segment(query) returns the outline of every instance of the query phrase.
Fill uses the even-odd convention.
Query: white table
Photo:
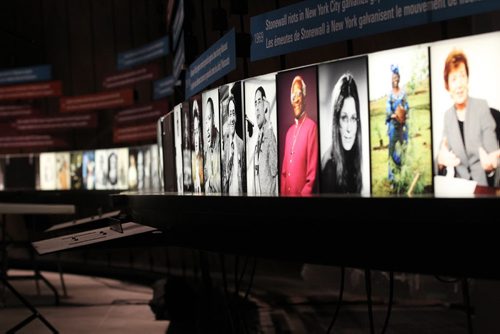
[[[7,247],[5,238],[6,234],[6,222],[5,217],[7,214],[16,215],[56,215],[61,214],[70,215],[75,213],[76,209],[74,205],[54,204],[24,203],[0,203],[0,228],[2,232],[2,238],[0,242],[2,254],[2,268],[0,268],[0,282],[14,294],[32,313],[31,315],[7,331],[7,333],[14,333],[32,321],[37,318],[49,328],[54,333],[58,333],[58,332],[29,301],[24,298],[8,281],[9,278],[5,267],[7,256]],[[59,299],[57,291],[48,280],[46,280],[38,271],[33,278],[41,278],[53,292],[56,298],[56,305],[59,301]]]

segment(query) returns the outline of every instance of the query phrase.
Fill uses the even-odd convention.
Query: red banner
[[[45,150],[46,148],[65,147],[69,146],[67,142],[63,138],[54,137],[50,135],[25,135],[21,136],[6,136],[0,137],[0,149],[38,148],[42,148]]]
[[[113,133],[113,142],[116,143],[130,142],[141,141],[156,141],[157,137],[157,127],[156,122],[150,124],[137,126],[133,126],[120,128],[114,128]]]
[[[3,120],[3,119],[20,118],[30,116],[32,116],[38,113],[38,110],[32,105],[27,105],[0,105],[0,119]]]
[[[151,103],[137,106],[130,107],[115,114],[114,119],[115,126],[119,126],[125,124],[136,123],[134,124],[149,123],[155,123],[160,117],[168,112],[168,101],[159,101]]]
[[[73,112],[108,109],[120,107],[124,107],[132,105],[134,101],[133,93],[133,89],[124,89],[115,91],[105,92],[88,95],[69,97],[62,97],[60,100],[60,112]]]
[[[43,117],[35,118],[31,118],[19,119],[12,123],[12,125],[16,130],[21,131],[43,132],[52,130],[61,131],[78,128],[97,128],[97,116],[94,114],[78,114],[80,115],[62,116]]]
[[[18,85],[0,87],[0,100],[5,100],[28,99],[48,97],[59,96],[62,94],[61,81],[50,81],[46,82],[28,84]]]
[[[102,86],[106,89],[111,89],[125,86],[129,86],[139,82],[146,81],[152,81],[158,79],[160,74],[160,69],[158,64],[151,64],[142,67],[131,70],[124,71],[105,77],[103,81]]]

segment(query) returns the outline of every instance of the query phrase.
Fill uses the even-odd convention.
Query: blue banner
[[[174,87],[176,80],[173,76],[170,76],[154,81],[154,86],[153,99],[156,100],[172,95],[174,91]]]
[[[181,41],[180,41],[174,56],[173,65],[173,75],[175,79],[178,79],[181,72],[185,63],[185,61],[184,32],[181,37]]]
[[[183,29],[184,17],[184,0],[180,0],[178,3],[177,10],[173,23],[172,31],[173,39],[173,48],[177,47],[177,43],[179,39],[181,33]]]
[[[0,70],[0,84],[14,84],[30,82],[41,81],[47,81],[52,80],[52,69],[51,65],[38,65],[40,66],[27,67],[10,69],[6,70]]]
[[[167,36],[162,38],[138,48],[129,51],[123,52],[118,54],[117,59],[117,66],[118,70],[124,69],[151,61],[151,60],[156,59],[168,55],[169,51],[169,40]]]
[[[251,56],[252,61],[289,53],[335,42],[388,31],[486,12],[500,9],[500,1],[496,0],[372,0],[308,0],[251,18],[251,33],[252,37]]]
[[[235,34],[234,28],[216,42],[191,64],[186,74],[186,99],[194,95],[213,82],[219,79],[236,68],[236,57]]]

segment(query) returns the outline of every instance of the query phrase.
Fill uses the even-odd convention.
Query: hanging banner
[[[4,136],[0,137],[0,148],[3,149],[36,148],[56,148],[69,147],[68,143],[64,139],[56,137],[49,135],[24,135],[20,136]]]
[[[308,0],[251,18],[251,33],[252,37],[251,56],[252,61],[280,55],[368,35],[465,16],[477,14],[500,9],[500,1],[494,0],[471,1],[467,0],[431,0],[427,1],[417,0],[360,0],[356,1],[336,0],[326,1]]]
[[[168,112],[168,101],[159,101],[138,106],[133,106],[129,108],[123,110],[115,114],[114,119],[115,125],[117,126],[125,124],[134,123],[157,122],[155,121]]]
[[[156,100],[172,95],[174,91],[174,87],[176,80],[172,75],[165,78],[158,80],[154,82],[154,86],[153,99]]]
[[[144,125],[116,128],[113,129],[113,142],[116,143],[130,142],[141,141],[155,141],[157,138],[157,127],[156,123],[152,123]]]
[[[174,19],[172,28],[173,42],[173,48],[175,49],[177,46],[178,41],[182,31],[183,31],[184,17],[185,17],[184,12],[184,0],[180,0],[178,3],[176,14]]]
[[[16,118],[20,118],[30,116],[32,116],[38,113],[38,110],[32,105],[27,104],[25,105],[0,105],[0,120],[7,119]]]
[[[30,82],[39,81],[48,81],[52,79],[52,70],[51,65],[41,65],[37,66],[19,68],[4,70],[0,70],[0,84],[14,84]]]
[[[181,39],[179,43],[178,47],[175,53],[173,63],[173,75],[175,79],[178,79],[180,74],[184,67],[185,61],[185,50],[184,37],[184,33],[182,33]]]
[[[94,114],[77,114],[79,115],[61,116],[54,116],[34,118],[17,119],[12,125],[16,130],[21,131],[43,132],[53,130],[61,131],[79,128],[97,128],[97,116]]]
[[[107,109],[130,106],[134,103],[133,89],[122,89],[122,90],[98,93],[94,94],[70,97],[62,97],[60,100],[60,112],[74,112]]]
[[[236,68],[235,30],[233,29],[216,42],[191,64],[186,74],[186,98],[190,97],[203,89],[213,82],[219,79]]]
[[[8,86],[0,87],[0,100],[16,100],[40,98],[49,97],[60,96],[62,93],[61,85],[61,81],[50,81],[48,82]]]
[[[168,31],[170,31],[170,26],[173,13],[173,9],[176,1],[174,0],[167,0],[167,5],[165,6],[166,12],[165,19],[167,30]]]
[[[102,84],[103,88],[108,89],[118,88],[119,87],[130,86],[139,82],[150,81],[158,79],[160,73],[160,69],[158,64],[151,64],[136,69],[124,71],[105,77]]]
[[[118,70],[126,69],[127,68],[148,62],[155,59],[168,55],[169,51],[169,40],[167,36],[162,38],[138,48],[129,51],[123,52],[118,54],[117,59],[117,66]]]

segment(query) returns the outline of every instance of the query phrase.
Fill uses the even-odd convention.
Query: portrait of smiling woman
[[[320,185],[321,193],[354,194],[359,194],[364,191],[369,193],[369,174],[366,170],[368,158],[364,158],[363,148],[367,151],[368,144],[362,143],[368,139],[366,133],[367,121],[367,100],[366,58],[362,57],[320,65],[319,73],[320,125],[321,172]]]

